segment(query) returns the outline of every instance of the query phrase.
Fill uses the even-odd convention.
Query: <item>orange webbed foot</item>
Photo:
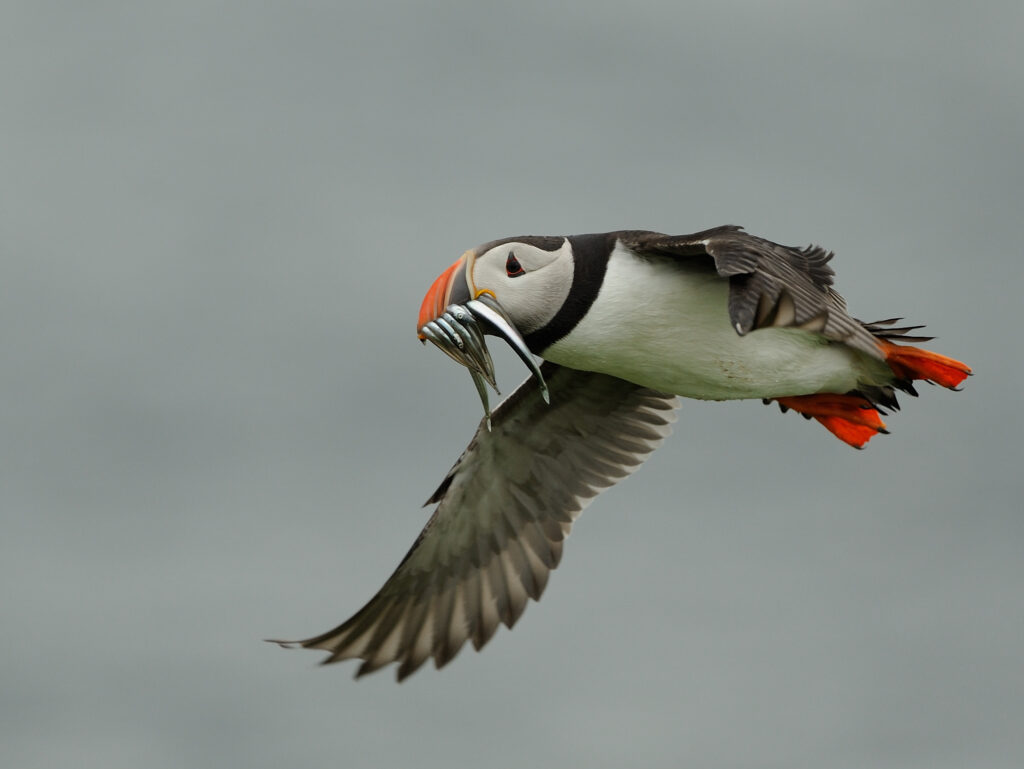
[[[863,396],[852,394],[823,393],[798,396],[781,397],[774,399],[785,409],[791,409],[809,418],[815,419],[838,438],[849,445],[859,449],[863,448],[871,438],[878,433],[887,433],[886,427],[877,409]]]

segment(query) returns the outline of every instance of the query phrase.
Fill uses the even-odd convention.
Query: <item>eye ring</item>
[[[506,272],[508,277],[517,277],[525,274],[525,271],[516,257],[513,252],[510,251],[506,261]]]

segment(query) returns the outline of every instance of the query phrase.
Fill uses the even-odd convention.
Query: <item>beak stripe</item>
[[[420,331],[427,323],[442,315],[448,304],[448,299],[450,295],[452,279],[454,274],[462,262],[461,257],[443,272],[433,283],[425,296],[420,308],[417,326],[418,337],[423,341],[426,337]]]

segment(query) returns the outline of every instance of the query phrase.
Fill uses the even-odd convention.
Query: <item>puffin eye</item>
[[[507,277],[517,277],[525,274],[525,271],[515,256],[513,252],[510,252],[507,258],[506,265]]]

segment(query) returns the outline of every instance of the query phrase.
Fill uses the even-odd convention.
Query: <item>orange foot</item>
[[[854,448],[862,449],[875,434],[888,432],[876,408],[865,398],[859,395],[824,393],[798,396],[781,397],[774,399],[785,409],[791,409],[809,418],[814,418],[838,438]]]
[[[927,380],[952,389],[962,383],[971,373],[970,367],[959,361],[916,347],[896,344],[880,339],[880,345],[887,363],[898,378],[909,380]]]

